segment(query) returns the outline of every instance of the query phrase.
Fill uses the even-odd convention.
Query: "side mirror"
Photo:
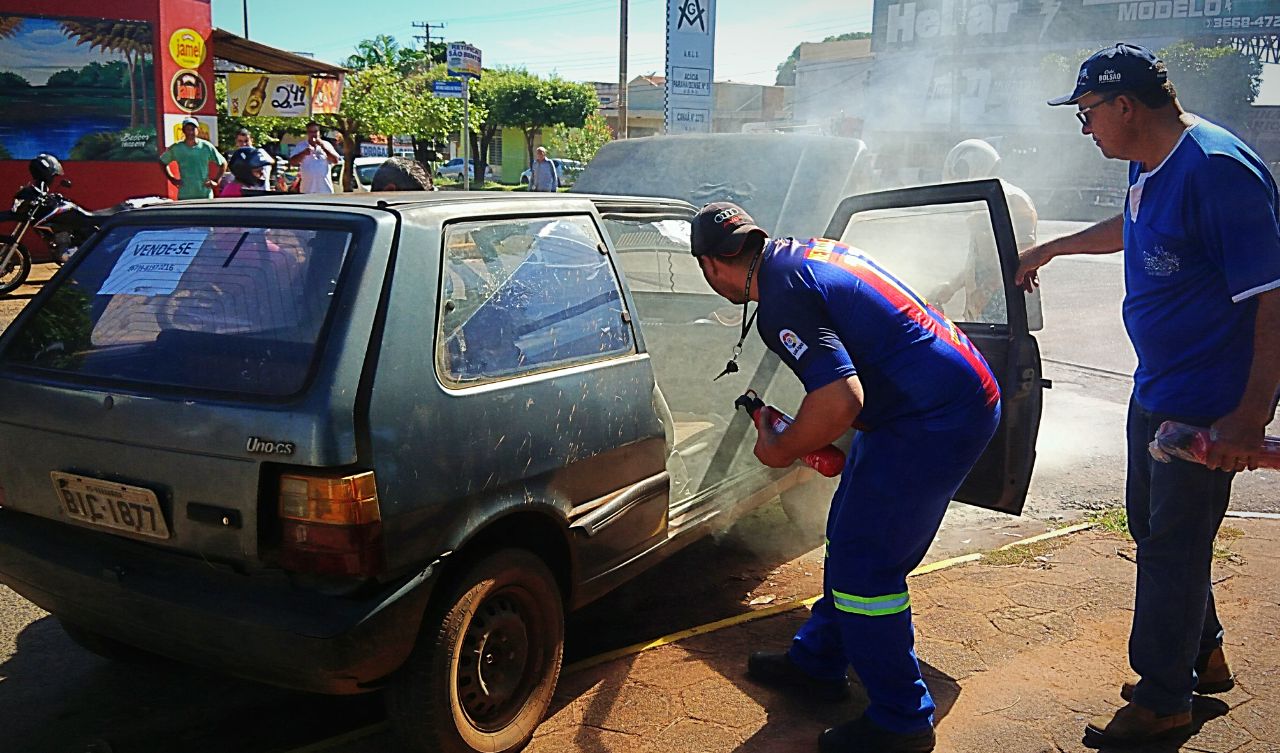
[[[60,187],[71,187],[72,185],[71,181],[63,177],[60,182]]]

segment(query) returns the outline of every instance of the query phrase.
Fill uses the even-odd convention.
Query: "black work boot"
[[[864,716],[827,730],[819,736],[819,753],[929,753],[935,749],[936,739],[933,727],[913,733],[895,733],[880,727]]]
[[[827,702],[845,701],[850,695],[848,680],[826,680],[813,677],[794,664],[785,652],[755,652],[749,655],[747,673],[749,678],[767,686],[783,690],[795,691],[812,700]]]

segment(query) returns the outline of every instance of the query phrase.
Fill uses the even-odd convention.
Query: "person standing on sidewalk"
[[[824,594],[786,652],[751,654],[747,673],[753,680],[827,701],[848,697],[847,667],[852,664],[871,701],[862,717],[825,731],[818,742],[822,753],[926,753],[934,749],[933,700],[922,678],[916,654],[906,575],[917,566],[933,541],[950,500],[993,436],[1001,413],[999,388],[986,362],[961,331],[897,279],[849,246],[823,239],[770,238],[737,204],[717,201],[700,209],[692,224],[691,249],[713,291],[745,308],[739,348],[751,325],[745,311],[748,300],[758,301],[758,333],[807,389],[792,426],[780,434],[760,430],[755,447],[756,458],[770,467],[784,467],[841,436],[852,426],[859,428],[828,516]]]
[[[1108,742],[1131,743],[1190,731],[1192,694],[1222,692],[1234,685],[1222,648],[1223,629],[1217,617],[1211,585],[1212,544],[1227,508],[1234,473],[1256,467],[1256,454],[1275,409],[1280,373],[1280,206],[1276,185],[1260,157],[1227,130],[1183,110],[1162,61],[1141,46],[1118,44],[1094,54],[1082,64],[1074,91],[1047,104],[1077,106],[1083,134],[1091,136],[1105,157],[1130,160],[1128,198],[1123,214],[1076,233],[1023,251],[1016,279],[1028,291],[1038,284],[1036,270],[1057,256],[1124,252],[1125,281],[1124,320],[1139,360],[1128,415],[1127,515],[1137,549],[1137,594],[1129,648],[1130,665],[1140,678],[1121,689],[1127,705],[1090,723],[1088,730]],[[1153,461],[1147,450],[1157,428],[1165,419],[1211,427],[1217,439],[1205,466],[1176,459],[1167,464]]]
[[[300,194],[331,194],[335,192],[330,168],[341,160],[335,148],[322,138],[319,124],[312,120],[306,127],[307,139],[296,146],[289,159],[290,164],[299,167]]]
[[[183,118],[181,126],[184,139],[170,146],[159,158],[166,178],[174,185],[178,186],[178,200],[213,198],[213,192],[226,169],[227,161],[212,143],[197,136],[200,121],[193,117]],[[177,162],[179,174],[176,178],[168,168],[173,162]]]
[[[547,158],[547,151],[545,147],[540,146],[535,149],[535,159],[530,171],[529,191],[554,192],[559,188],[559,176],[555,163]]]

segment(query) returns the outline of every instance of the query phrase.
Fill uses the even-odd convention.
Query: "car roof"
[[[275,205],[293,207],[398,209],[472,202],[558,202],[582,200],[613,207],[634,206],[680,206],[693,210],[697,209],[686,202],[672,198],[578,193],[550,193],[495,191],[477,192],[454,191],[437,191],[358,192],[327,194],[278,194],[252,197],[187,200],[121,213],[136,217],[150,211],[178,211],[223,207],[256,208]]]

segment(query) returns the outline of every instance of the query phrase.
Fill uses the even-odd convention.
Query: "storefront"
[[[73,186],[64,193],[90,210],[105,207],[130,197],[150,195],[177,196],[156,161],[161,151],[181,137],[181,119],[192,115],[200,121],[200,136],[217,143],[217,122],[214,97],[214,58],[263,72],[296,76],[306,81],[340,81],[344,69],[253,42],[212,27],[210,0],[0,0],[0,139],[0,192],[14,192],[29,179],[26,162],[43,151],[59,157]]]

